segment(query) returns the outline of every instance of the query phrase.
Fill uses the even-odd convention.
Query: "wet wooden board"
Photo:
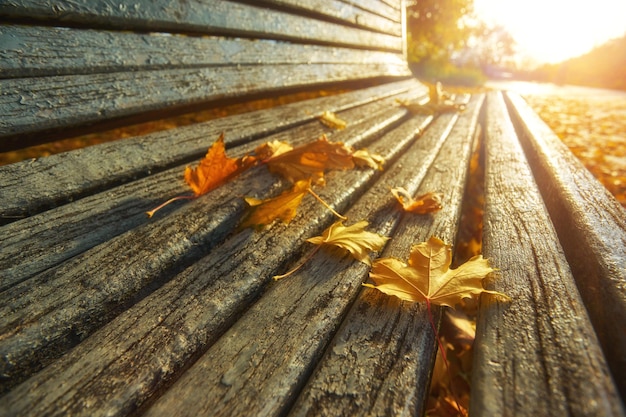
[[[578,287],[610,366],[612,374],[620,390],[622,397],[626,397],[626,331],[616,331],[614,323],[626,323],[626,210],[582,164],[518,95],[508,94],[514,119],[541,192]]]
[[[500,270],[491,287],[508,295],[513,300],[509,303],[483,296],[477,327],[472,384],[471,414],[479,416],[504,415],[512,410],[518,416],[567,415],[573,410],[580,415],[620,416],[624,412],[599,344],[558,239],[508,115],[503,98],[498,92],[488,96],[485,151],[485,208],[483,254]]]

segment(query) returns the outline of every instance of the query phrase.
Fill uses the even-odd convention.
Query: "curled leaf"
[[[338,129],[339,130],[343,129],[348,125],[345,121],[336,116],[336,114],[329,111],[324,111],[319,119],[323,124],[334,129]]]
[[[430,192],[419,196],[414,199],[404,187],[391,188],[391,192],[402,206],[404,211],[419,214],[424,214],[436,212],[442,208],[441,203],[442,195],[439,193]]]
[[[338,221],[333,224],[323,232],[322,236],[319,236],[307,239],[308,242],[318,245],[332,245],[349,251],[354,258],[371,266],[371,262],[368,254],[372,251],[380,251],[389,238],[364,230],[368,223],[367,221],[361,221],[347,227],[343,225],[342,221]]]
[[[431,237],[428,241],[413,246],[408,261],[408,265],[401,260],[394,258],[380,258],[374,262],[369,276],[377,285],[365,284],[363,285],[377,289],[389,295],[393,295],[405,300],[415,302],[426,302],[432,304],[453,307],[464,298],[473,297],[485,292],[508,298],[504,294],[484,289],[482,284],[484,278],[494,270],[489,265],[488,260],[479,255],[471,259],[456,269],[449,269],[451,261],[451,247],[436,237]]]
[[[260,200],[253,198],[246,198],[245,200],[252,208],[249,214],[241,224],[241,228],[251,227],[262,228],[273,223],[275,220],[280,219],[286,224],[290,223],[297,213],[297,210],[305,194],[309,192],[310,184],[310,180],[303,180],[295,183],[292,189],[284,192],[276,197],[264,200]]]
[[[256,158],[250,156],[246,156],[241,158],[228,158],[225,153],[224,134],[222,133],[209,149],[206,155],[200,162],[199,166],[195,168],[186,167],[184,175],[185,180],[193,191],[196,197],[204,194],[222,185],[232,178],[250,167],[256,162]]]
[[[294,148],[288,143],[275,140],[274,141],[265,143],[259,146],[255,149],[255,153],[260,160],[266,160],[272,157],[274,157],[290,151]]]
[[[324,135],[321,138],[314,142],[309,143],[280,154],[267,160],[268,169],[272,172],[280,175],[294,183],[301,180],[311,180],[315,183],[320,184],[324,184],[324,171],[334,169],[351,169],[355,166],[352,157],[352,150],[348,148],[342,143],[330,143]]]
[[[385,160],[383,157],[377,154],[370,154],[366,149],[362,149],[354,152],[352,156],[355,164],[360,167],[368,167],[382,171]]]

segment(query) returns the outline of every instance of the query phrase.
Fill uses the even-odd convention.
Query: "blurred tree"
[[[511,70],[515,69],[516,65],[515,59],[517,55],[516,42],[512,35],[501,25],[490,25],[480,20],[474,19],[471,26],[471,32],[463,48],[458,51],[455,55],[455,61],[463,65],[475,66],[484,70],[494,67],[505,68]]]
[[[473,0],[408,0],[407,5],[408,60],[416,63],[425,61],[446,62],[451,57],[452,53],[463,47],[471,32],[471,28],[465,24],[464,17],[469,16],[473,10]]]

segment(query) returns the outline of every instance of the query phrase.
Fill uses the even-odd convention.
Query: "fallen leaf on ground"
[[[196,197],[204,194],[220,186],[232,178],[250,167],[256,162],[256,158],[248,156],[240,158],[228,158],[225,153],[224,134],[221,134],[217,140],[209,149],[206,155],[200,162],[197,168],[186,167],[184,174],[185,180],[193,191]]]
[[[336,116],[336,114],[329,111],[324,111],[319,119],[323,124],[334,129],[338,129],[339,130],[343,129],[348,125],[345,121]]]
[[[369,223],[366,221],[361,221],[347,227],[343,225],[342,221],[336,222],[323,232],[322,236],[319,236],[307,239],[308,242],[318,245],[332,245],[349,251],[354,258],[371,266],[371,261],[369,257],[369,252],[381,250],[384,245],[389,238],[372,232],[366,231],[365,228]]]
[[[391,188],[391,192],[402,206],[404,211],[419,214],[425,214],[435,212],[442,208],[441,203],[442,195],[439,193],[430,192],[417,197],[415,199],[409,194],[407,190],[402,187]]]
[[[333,143],[328,141],[324,135],[321,138],[314,142],[309,143],[280,154],[267,160],[268,169],[272,172],[280,175],[294,183],[300,180],[306,180],[310,179],[313,183],[320,184],[324,184],[324,171],[334,169],[350,169],[354,168],[354,163],[352,157],[352,150],[348,148],[341,142]]]
[[[484,289],[482,284],[484,278],[495,270],[489,266],[488,260],[479,255],[471,259],[456,269],[449,269],[452,257],[450,246],[434,236],[427,241],[413,246],[408,261],[408,266],[404,261],[392,257],[379,259],[374,262],[369,276],[377,285],[365,284],[363,285],[377,289],[388,295],[393,295],[403,300],[453,307],[464,298],[474,297],[484,292],[509,298],[500,293]]]
[[[309,180],[303,180],[295,183],[292,189],[284,192],[276,197],[264,200],[246,197],[245,200],[251,207],[251,211],[239,227],[244,228],[249,227],[262,228],[271,224],[278,219],[282,220],[284,224],[289,224],[295,216],[304,195],[308,193],[311,185]]]
[[[362,149],[354,152],[352,156],[355,164],[359,167],[370,167],[382,171],[385,160],[383,157],[377,154],[370,154],[366,149]]]

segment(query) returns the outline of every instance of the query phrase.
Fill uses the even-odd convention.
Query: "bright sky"
[[[626,0],[474,0],[474,7],[477,15],[486,22],[500,24],[506,27],[516,40],[519,48],[532,58],[540,62],[559,62],[572,57],[581,55],[610,39],[620,37],[626,34]]]

